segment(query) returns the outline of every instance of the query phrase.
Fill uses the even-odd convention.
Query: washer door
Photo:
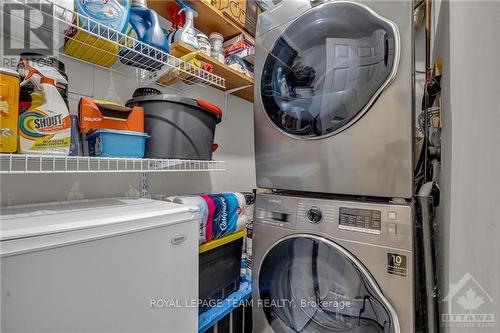
[[[366,112],[382,91],[395,76],[400,56],[400,48],[399,33],[394,23],[380,16],[366,6],[346,1],[331,1],[315,7],[304,13],[286,28],[270,50],[263,67],[261,79],[261,96],[264,110],[270,121],[282,132],[297,138],[310,139],[335,134],[350,126]]]
[[[259,307],[262,307],[269,324],[275,333],[304,332],[310,333],[323,332],[364,332],[368,333],[385,332],[399,332],[399,325],[394,309],[383,295],[371,276],[361,263],[342,247],[324,238],[311,235],[294,235],[282,239],[271,248],[265,256],[259,271]]]

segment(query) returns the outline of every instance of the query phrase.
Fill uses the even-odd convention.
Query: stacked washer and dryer
[[[397,332],[409,333],[414,331],[414,295],[413,244],[414,209],[412,204],[413,188],[413,48],[412,1],[357,1],[286,0],[259,16],[256,36],[255,85],[255,130],[257,186],[267,190],[256,197],[254,228],[253,320],[255,333],[322,332]]]

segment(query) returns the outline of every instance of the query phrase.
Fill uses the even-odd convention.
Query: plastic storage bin
[[[250,300],[252,295],[252,291],[251,280],[248,276],[244,276],[237,291],[228,296],[225,300],[221,301],[219,305],[208,310],[199,315],[198,326],[198,333],[230,332],[235,333],[252,333],[252,305]],[[229,330],[230,326],[232,326],[232,330]]]
[[[126,131],[98,130],[94,132],[87,138],[89,146],[89,153],[91,156],[112,157],[142,158],[144,156],[145,146],[145,140],[150,137],[145,133]]]
[[[206,311],[218,300],[224,299],[237,290],[240,285],[240,269],[243,241],[246,232],[244,230],[204,244],[199,247],[199,298],[200,300],[199,313]]]
[[[174,95],[163,94],[155,89],[145,88],[139,88],[134,93],[134,97],[125,104],[130,107],[141,105],[144,109],[144,124],[145,132],[149,133],[151,137],[146,146],[146,158],[162,158],[208,160],[212,159],[213,146],[216,124],[220,123],[222,116],[222,110],[215,105],[208,102]]]

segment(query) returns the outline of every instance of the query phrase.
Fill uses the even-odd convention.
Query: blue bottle
[[[129,0],[109,0],[105,1],[101,0],[76,0],[76,11],[80,14],[93,20],[93,21],[82,19],[80,23],[84,28],[95,32],[96,26],[95,21],[103,25],[123,33],[125,31],[129,17]],[[107,36],[107,31],[105,30],[101,32],[103,36]]]
[[[137,35],[137,39],[142,42],[168,53],[169,49],[169,45],[168,40],[163,31],[160,25],[158,15],[155,11],[147,8],[147,0],[132,0],[130,11],[130,16],[129,21]]]
[[[160,25],[158,14],[153,10],[147,8],[147,0],[132,0],[129,17],[129,21],[137,36],[137,40],[154,48],[169,53],[169,42]],[[126,49],[120,50],[120,61],[127,65],[149,70],[156,70],[161,68],[166,60],[166,55],[161,55],[151,49],[149,53],[138,43],[132,47],[138,52],[131,52]],[[139,52],[148,56],[142,56]],[[152,57],[156,60],[151,60]]]

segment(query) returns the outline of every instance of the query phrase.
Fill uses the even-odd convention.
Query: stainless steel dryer
[[[286,0],[259,16],[256,35],[255,86],[255,133],[257,185],[263,188],[369,196],[410,198],[412,194],[413,167],[412,102],[412,30],[412,1],[356,1]]]
[[[253,308],[253,319],[254,333],[289,333],[293,332],[310,333],[330,332],[371,333],[408,333],[414,331],[412,220],[412,206],[318,199],[277,195],[259,194],[257,198],[253,234],[254,245]]]

